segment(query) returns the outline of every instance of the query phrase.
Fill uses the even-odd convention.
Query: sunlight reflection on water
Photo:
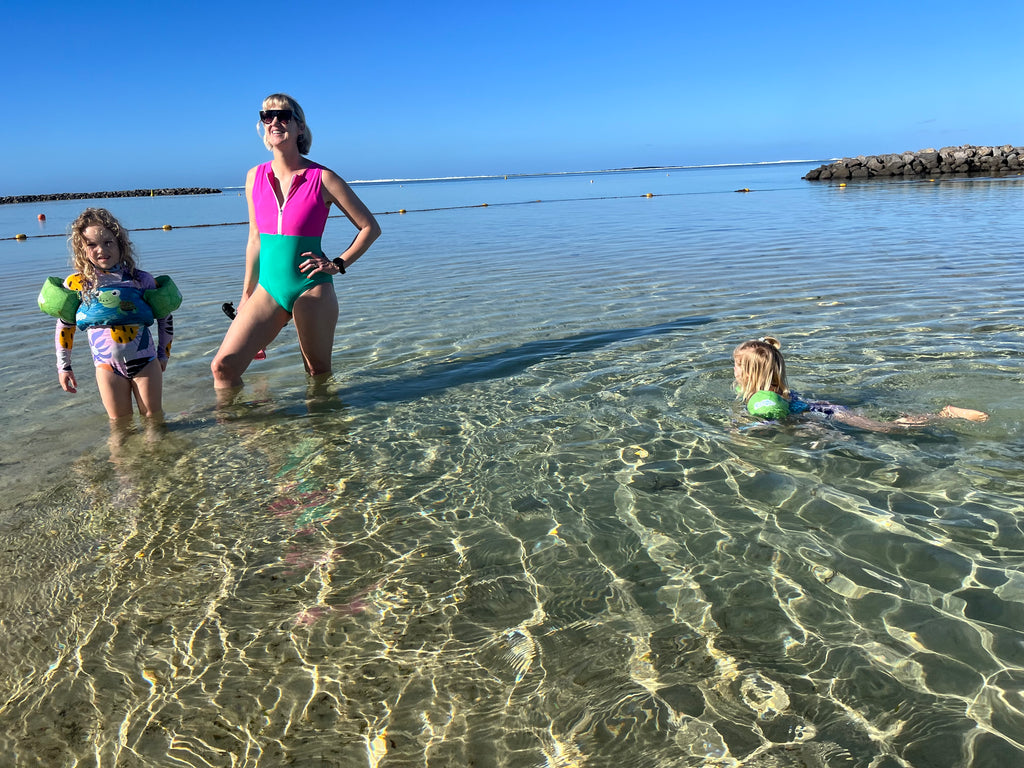
[[[0,752],[24,765],[306,765],[983,766],[1014,764],[1024,752],[1021,645],[1022,479],[1021,379],[1020,195],[1015,181],[833,186],[805,184],[791,167],[597,177],[613,194],[600,201],[586,178],[420,186],[417,200],[561,201],[383,216],[384,237],[344,279],[334,382],[324,392],[305,386],[291,328],[251,370],[240,402],[216,412],[207,367],[226,325],[219,303],[238,298],[245,227],[139,232],[134,236],[145,269],[172,274],[186,296],[165,388],[171,431],[158,446],[136,437],[114,462],[105,446],[105,419],[92,383],[71,399],[53,381],[50,323],[31,304],[43,276],[65,269],[60,238],[0,243],[4,435],[0,528],[3,544]],[[992,413],[989,423],[944,422],[911,434],[871,434],[812,423],[752,426],[731,402],[729,354],[737,342],[769,331],[782,338],[794,384],[879,417],[936,410],[951,400]],[[231,221],[236,200],[105,201],[137,229],[162,219]],[[374,211],[411,207],[404,188],[366,191]],[[347,244],[346,223],[333,219],[325,241]]]

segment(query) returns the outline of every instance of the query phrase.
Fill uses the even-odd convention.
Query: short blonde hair
[[[311,131],[306,121],[302,108],[294,98],[285,93],[276,93],[268,96],[262,102],[261,110],[280,108],[290,108],[301,127],[302,132],[299,136],[297,143],[299,153],[306,156],[311,149],[312,139]],[[272,148],[267,137],[265,125],[263,127],[263,141],[268,150]]]
[[[106,208],[90,208],[85,209],[70,225],[68,241],[72,259],[72,265],[75,270],[83,275],[86,285],[90,287],[96,282],[96,267],[87,257],[84,231],[90,227],[95,226],[106,228],[114,237],[119,248],[120,262],[130,277],[134,278],[136,267],[134,256],[134,247],[126,231],[120,223]]]
[[[781,343],[774,337],[767,336],[740,344],[733,352],[733,360],[738,365],[737,382],[740,398],[744,403],[757,391],[772,391],[788,399],[789,395],[784,358],[781,353]]]

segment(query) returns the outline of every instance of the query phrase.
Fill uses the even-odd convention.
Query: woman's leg
[[[260,285],[241,306],[236,317],[232,322],[211,365],[215,387],[219,389],[238,387],[242,384],[242,375],[254,358],[257,352],[269,345],[288,321],[289,315]]]
[[[306,370],[312,377],[330,374],[332,366],[331,361],[335,331],[339,315],[338,300],[332,283],[324,283],[315,286],[303,294],[297,299],[293,308],[293,317]]]

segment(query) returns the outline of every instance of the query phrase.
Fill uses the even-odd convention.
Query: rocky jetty
[[[61,193],[34,195],[25,195],[0,197],[0,204],[29,203],[53,201],[106,198],[141,197],[181,195],[216,194],[222,193],[220,189],[208,188],[164,188],[162,189],[144,189],[81,193]]]
[[[1007,145],[999,146],[980,146],[965,145],[956,147],[947,147],[937,150],[929,148],[913,152],[846,158],[824,165],[807,173],[803,178],[807,180],[841,180],[880,177],[907,177],[930,176],[946,174],[981,173],[993,175],[1024,172],[1024,147]]]

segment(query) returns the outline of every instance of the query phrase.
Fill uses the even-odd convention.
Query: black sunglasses
[[[261,121],[265,124],[271,124],[276,117],[282,124],[287,124],[294,118],[293,109],[270,109],[268,110],[261,110],[259,114]]]

